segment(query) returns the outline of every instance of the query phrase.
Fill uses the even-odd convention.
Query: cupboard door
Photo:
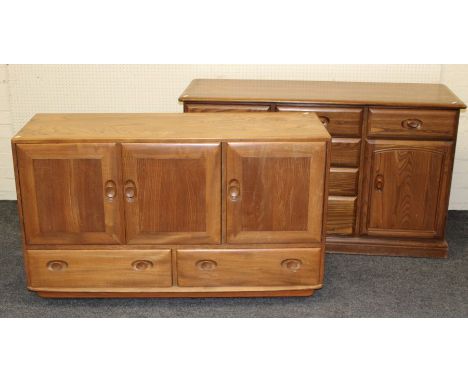
[[[204,144],[129,143],[123,145],[124,190],[127,236],[127,243],[166,244],[214,244],[220,242],[221,221],[221,157],[220,143]]]
[[[309,142],[305,143],[227,143],[226,186],[226,229],[227,241],[233,243],[277,243],[320,242],[322,233],[324,186],[325,188],[324,174],[326,170],[326,142]]]
[[[17,144],[18,167],[24,222],[26,241],[30,244],[108,244],[123,243],[124,237],[122,218],[123,214],[121,199],[121,173],[116,144],[96,144]]]
[[[382,141],[369,141],[367,145],[366,178],[364,200],[369,201],[364,211],[364,233],[379,236],[419,237],[429,238],[442,236],[445,223],[453,145],[449,142]]]

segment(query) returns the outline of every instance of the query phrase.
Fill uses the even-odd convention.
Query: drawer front
[[[358,183],[358,176],[359,170],[356,168],[340,168],[332,167],[330,168],[329,185],[329,194],[337,196],[353,196],[357,195]]]
[[[327,215],[327,222],[326,229],[327,235],[351,235],[354,233],[354,229],[356,213],[356,205],[357,197],[350,197],[330,196],[328,200]]]
[[[283,249],[254,249],[186,250],[178,250],[176,254],[177,260],[178,285],[182,287],[258,286],[283,286],[300,285],[315,286],[321,283],[320,277],[321,263],[321,248],[287,248]]]
[[[271,105],[241,105],[235,104],[231,105],[209,104],[185,104],[185,111],[188,112],[267,112],[271,110]]]
[[[331,148],[331,165],[339,167],[341,166],[348,167],[359,167],[360,155],[361,139],[334,138],[333,137]]]
[[[401,109],[383,109],[371,108],[369,111],[368,127],[369,131],[368,135],[371,137],[409,137],[425,139],[428,138],[454,138],[458,117],[458,112],[449,110],[423,110]]]
[[[31,250],[26,253],[31,288],[86,288],[108,290],[116,288],[170,287],[172,283],[171,264],[171,250],[130,250],[126,251],[116,250]]]
[[[359,108],[336,108],[305,106],[298,106],[278,105],[275,110],[282,112],[291,112],[295,111],[300,112],[316,112],[322,122],[332,136],[355,137],[361,137],[361,130],[363,114],[363,109]]]

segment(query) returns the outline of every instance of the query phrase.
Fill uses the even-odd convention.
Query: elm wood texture
[[[212,102],[241,103],[252,102],[285,103],[301,103],[327,105],[374,105],[394,107],[428,107],[454,109],[466,108],[465,104],[450,91],[445,85],[439,84],[372,83],[368,82],[303,81],[265,80],[203,79],[194,79],[178,98],[180,102],[190,103],[195,102],[208,103]]]
[[[295,248],[297,249],[279,250],[275,249],[255,250],[244,249],[234,250],[177,250],[178,286],[185,287],[250,286],[275,286],[302,285],[314,288],[321,283],[320,276],[321,248]],[[210,264],[209,268],[203,264]]]
[[[371,108],[369,111],[369,137],[401,137],[401,139],[409,138],[422,139],[452,139],[455,137],[458,119],[458,112],[453,110],[430,110],[398,109],[381,109]]]
[[[326,142],[296,143],[283,143],[228,143],[226,163],[226,190],[227,194],[226,219],[226,240],[230,243],[300,243],[311,242],[320,243],[322,239],[322,220],[325,185],[323,173],[326,168]]]
[[[120,251],[98,250],[29,250],[27,254],[29,258],[28,270],[31,279],[30,286],[33,290],[45,288],[73,288],[98,290],[102,292],[111,291],[117,288],[132,288],[143,291],[148,287],[168,287],[172,286],[171,261],[171,250],[132,250]],[[64,265],[54,267],[54,262]]]
[[[316,115],[312,113],[297,113],[293,116],[284,114],[258,113],[190,113],[186,114],[178,113],[117,114],[106,113],[102,114],[36,114],[13,138],[13,143],[60,143],[74,140],[83,143],[87,142],[138,143],[150,142],[173,143],[202,143],[226,141],[282,141],[286,140],[295,141],[328,141],[329,135]]]
[[[397,255],[419,256],[442,257],[448,254],[443,231],[447,214],[451,177],[458,125],[459,110],[467,107],[446,86],[435,84],[400,84],[287,81],[221,80],[194,80],[178,100],[184,101],[184,110],[189,111],[194,105],[201,110],[204,104],[216,105],[220,108],[229,108],[238,104],[270,107],[272,112],[315,112],[332,136],[332,145],[329,199],[327,218],[327,250],[353,253]],[[431,162],[411,165],[414,171],[405,166],[404,182],[399,175],[398,166],[402,165],[401,161],[387,159],[386,176],[373,179],[379,187],[395,182],[394,188],[403,187],[401,191],[406,199],[401,205],[404,211],[393,211],[390,205],[376,206],[380,203],[393,203],[399,200],[395,192],[381,200],[377,194],[368,192],[371,167],[367,161],[373,159],[366,155],[369,145],[368,138],[407,142],[402,144],[418,147],[417,141],[452,142],[452,148],[441,161],[436,159],[437,154],[421,153],[407,154],[419,162]],[[409,195],[404,187],[413,187],[422,195],[427,196],[429,203],[421,210],[422,202]],[[440,172],[441,180],[431,191],[431,183],[422,181],[421,171],[430,171],[429,177],[434,180]],[[356,174],[356,184],[349,173],[344,173],[348,170]],[[419,245],[408,244],[407,238],[417,241]],[[368,229],[369,215],[374,219]],[[380,223],[376,224],[377,219],[383,219]],[[396,166],[392,171],[387,167]],[[379,239],[382,245],[375,244]],[[394,228],[401,225],[402,229]]]
[[[214,124],[227,119],[218,114],[180,115],[180,125],[175,115],[123,116],[118,124],[119,116],[100,115],[95,119],[85,115],[36,117],[12,141],[21,221],[23,228],[30,217],[30,209],[26,209],[24,201],[31,197],[30,190],[23,185],[31,174],[42,177],[55,177],[50,186],[73,181],[66,194],[68,204],[80,206],[73,216],[86,218],[79,227],[102,229],[118,226],[122,234],[119,241],[85,241],[89,237],[79,232],[72,240],[57,231],[57,237],[44,235],[44,230],[59,229],[62,220],[50,220],[45,207],[59,205],[69,213],[62,194],[55,192],[30,200],[32,211],[40,211],[45,220],[37,226],[43,241],[23,244],[29,289],[48,297],[79,297],[250,296],[306,296],[322,286],[324,259],[324,218],[327,193],[327,176],[330,160],[330,136],[315,114],[299,114],[292,119],[264,112],[246,119],[246,113],[233,113],[229,118],[229,123],[239,133],[238,139],[230,138],[234,133],[226,134]],[[281,277],[275,287],[275,281],[258,283],[258,275],[250,273],[251,281],[242,278],[212,287],[182,287],[177,285],[179,273],[176,250],[190,251],[205,250],[250,253],[248,260],[236,259],[241,274],[243,267],[257,266],[264,252],[282,253],[281,267],[291,273],[287,278]],[[242,171],[253,172],[263,182],[255,192],[262,191],[272,207],[281,209],[280,214],[272,212],[261,198],[246,199],[251,210],[257,213],[253,223],[273,230],[281,240],[270,245],[253,241],[236,244],[226,242],[227,222],[226,209],[222,209],[228,202],[248,196],[249,176],[229,180],[227,155],[231,145],[241,145],[246,153],[255,153],[242,159]],[[95,205],[95,200],[110,203],[116,207],[115,221],[101,220],[109,216]],[[294,200],[305,196],[294,192],[295,188],[306,190],[308,201],[316,210],[306,211]],[[45,153],[36,169],[32,160],[22,152]],[[280,190],[284,194],[292,193],[287,206],[272,197]],[[288,208],[294,207],[305,215],[303,221],[296,222]],[[273,172],[286,171],[282,183],[272,181]],[[212,268],[213,263],[207,259],[198,265],[204,270]],[[297,235],[289,229],[300,229],[301,241],[293,240]],[[204,119],[210,122],[204,132],[199,134]],[[138,132],[134,141],[125,135],[134,130]],[[285,256],[291,252],[298,253],[299,259]],[[276,126],[280,131],[268,131],[268,126]],[[218,138],[214,140],[208,133],[210,128]],[[92,199],[93,191],[100,193],[98,199]],[[309,262],[314,262],[313,278]],[[177,142],[177,130],[182,138]],[[51,127],[44,121],[51,119]],[[48,190],[47,181],[42,187]],[[233,227],[239,223],[231,220]]]
[[[342,108],[305,106],[283,105],[276,106],[276,111],[283,112],[312,112],[316,113],[331,135],[335,137],[360,137],[362,124],[363,112],[363,108]]]
[[[219,192],[221,185],[221,147],[219,143],[192,144],[162,144],[124,143],[122,149],[124,183],[130,182],[134,185],[132,198],[125,197],[127,244],[207,244],[220,243],[221,223],[221,203]]]
[[[117,146],[111,143],[91,144],[20,144],[15,147],[18,157],[18,175],[21,180],[20,185],[23,209],[28,212],[24,216],[25,239],[30,244],[77,244],[107,244],[120,243],[124,241],[123,215],[120,190],[121,184],[121,174]],[[113,185],[109,189],[109,182]]]
[[[441,215],[440,211],[446,208],[448,195],[447,188],[451,166],[451,160],[453,146],[452,142],[412,141],[391,141],[377,140],[368,142],[365,174],[367,174],[364,185],[364,198],[367,202],[363,210],[363,232],[375,236],[418,237],[439,238],[443,237],[445,222]]]
[[[358,188],[359,170],[356,168],[347,168],[331,167],[329,175],[329,192],[331,195],[342,196],[353,196],[357,195]]]

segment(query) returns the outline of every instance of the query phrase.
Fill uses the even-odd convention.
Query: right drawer
[[[321,283],[320,277],[321,271],[321,248],[286,248],[282,249],[202,249],[176,250],[178,286],[183,287],[268,286],[289,286],[293,285],[316,286]]]
[[[425,139],[428,138],[453,138],[456,130],[458,115],[458,111],[448,110],[427,110],[405,109],[387,109],[369,108],[368,125],[368,137],[408,137]]]

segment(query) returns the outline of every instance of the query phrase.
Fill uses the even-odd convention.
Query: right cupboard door
[[[227,143],[226,154],[225,195],[226,205],[226,233],[227,243],[320,243],[322,234],[323,206],[327,157],[326,142],[276,143],[239,143]]]
[[[366,177],[363,196],[364,203],[363,232],[369,235],[380,236],[434,238],[442,236],[445,222],[452,158],[452,142],[430,142],[377,140],[367,142]]]

